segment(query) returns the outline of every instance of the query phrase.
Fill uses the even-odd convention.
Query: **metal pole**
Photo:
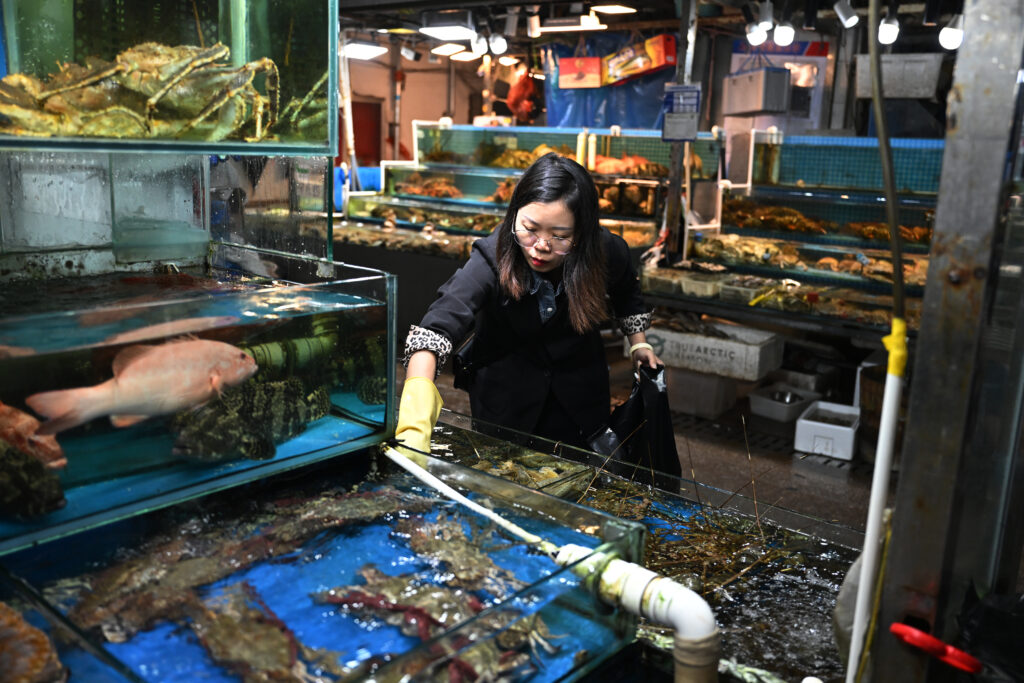
[[[685,187],[688,203],[690,199],[689,143],[672,142],[670,148],[670,165],[669,184],[665,215],[665,224],[668,231],[665,248],[666,253],[682,253],[686,242],[685,235],[680,232],[681,197]],[[677,65],[675,81],[678,84],[689,84],[693,59],[693,49],[696,33],[696,2],[692,0],[683,0],[679,9],[680,18],[679,39],[677,47]]]
[[[903,645],[887,632],[893,622],[909,623],[948,643],[956,640],[959,631],[956,621],[969,580],[985,576],[988,557],[974,557],[974,536],[986,536],[1007,523],[1007,509],[992,502],[1012,485],[1004,479],[1005,462],[1020,461],[1020,454],[972,449],[971,436],[1008,420],[1015,432],[1019,427],[1021,405],[1000,406],[1004,413],[986,423],[977,412],[989,383],[1014,381],[1002,365],[994,364],[983,334],[992,314],[998,277],[997,258],[1022,260],[1019,254],[1000,254],[998,248],[1009,185],[1008,160],[1015,152],[1020,67],[1024,50],[1024,8],[1018,0],[977,0],[965,4],[965,41],[959,50],[948,102],[947,129],[926,289],[917,347],[889,557],[882,587],[878,628],[870,651],[873,680],[926,681],[954,680],[954,671],[918,650]],[[986,482],[984,495],[971,495],[967,481]]]
[[[391,47],[391,90],[393,106],[393,119],[389,127],[392,141],[392,159],[400,159],[400,153],[401,96],[403,80],[401,65],[400,46],[394,42]]]
[[[340,67],[339,71],[340,81],[340,91],[343,117],[345,122],[345,134],[346,150],[350,158],[351,178],[353,189],[362,190],[358,172],[358,163],[355,150],[355,144],[354,129],[352,117],[352,94],[351,90],[348,58],[345,54],[346,37],[343,31],[340,37]]]

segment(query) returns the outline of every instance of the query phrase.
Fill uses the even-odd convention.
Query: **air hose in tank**
[[[384,447],[382,452],[397,465],[442,494],[493,521],[504,529],[550,556],[561,566],[574,564],[574,572],[583,577],[604,602],[674,629],[675,683],[713,683],[718,681],[719,633],[711,608],[698,594],[671,580],[643,567],[588,548],[572,544],[559,547],[505,519],[493,511],[473,502],[450,486],[391,447]]]

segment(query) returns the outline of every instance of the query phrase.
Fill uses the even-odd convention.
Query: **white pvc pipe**
[[[846,683],[855,683],[875,590],[875,583],[882,537],[882,519],[887,502],[892,459],[903,381],[902,376],[887,374],[884,392],[878,442],[871,489],[858,587],[846,674]]]
[[[599,595],[605,602],[646,618],[657,624],[672,627],[675,631],[676,683],[710,683],[717,680],[719,636],[713,613],[707,602],[694,592],[641,566],[608,556],[579,545],[567,544],[559,548],[470,500],[426,470],[390,447],[383,451],[387,457],[427,485],[493,521],[513,534],[551,554],[561,567],[582,560],[575,571],[585,577],[600,571]]]
[[[660,625],[672,627],[678,636],[689,638],[702,638],[713,634],[717,629],[713,612],[707,602],[693,591],[644,567],[618,559],[609,560],[600,575],[599,596],[608,603],[622,607],[631,613],[641,615]],[[570,564],[593,554],[593,549],[571,544],[560,547],[556,560],[559,565]],[[584,567],[588,572],[594,568],[584,562]]]

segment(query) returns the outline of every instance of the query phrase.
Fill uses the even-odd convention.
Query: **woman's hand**
[[[661,362],[652,349],[644,347],[642,347],[635,350],[632,354],[632,360],[635,365],[647,365],[652,368],[656,368]]]

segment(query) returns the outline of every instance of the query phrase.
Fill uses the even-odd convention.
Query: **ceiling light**
[[[519,7],[508,7],[506,15],[505,24],[503,32],[505,36],[512,37],[516,35],[518,27]]]
[[[607,26],[601,22],[597,15],[592,12],[589,14],[565,17],[551,18],[542,23],[539,29],[541,33],[575,31],[605,30]]]
[[[432,49],[430,53],[441,56],[450,56],[466,50],[465,46],[455,43],[445,43]]]
[[[963,39],[964,18],[962,14],[955,14],[948,24],[940,30],[938,37],[940,45],[947,50],[953,50],[957,49],[961,46]]]
[[[900,30],[899,23],[895,15],[891,15],[887,14],[881,21],[878,30],[878,43],[885,45],[892,45],[896,40]]]
[[[805,0],[804,7],[804,17],[802,29],[812,31],[816,30],[816,26],[818,7],[818,0]]]
[[[488,47],[488,40],[482,36],[478,36],[470,41],[470,49],[473,54],[479,57],[487,53]]]
[[[513,66],[519,62],[519,58],[509,55],[504,55],[498,58],[499,64],[508,67]]]
[[[759,46],[767,40],[767,32],[761,28],[759,22],[755,20],[753,12],[749,3],[744,3],[740,9],[747,23],[745,31],[748,42],[753,46]]]
[[[760,28],[766,32],[772,29],[774,25],[773,8],[772,2],[769,0],[765,0],[758,3],[758,21]]]
[[[833,6],[833,8],[842,26],[847,29],[851,28],[857,24],[859,20],[858,16],[854,11],[847,0],[837,0]]]
[[[619,4],[604,4],[600,5],[591,5],[591,11],[607,14],[631,14],[637,11],[635,8]]]
[[[467,50],[451,55],[450,59],[454,61],[471,61],[477,59],[479,59],[481,55],[472,52]]]
[[[467,10],[448,9],[444,10],[424,11],[421,16],[422,24],[420,32],[442,41],[472,40],[476,35],[471,13]]]
[[[533,79],[538,80],[546,80],[546,75],[542,73],[536,72],[531,72],[530,75]]]
[[[535,13],[530,13],[527,18],[527,35],[531,38],[538,38],[541,32],[541,23],[540,16]]]
[[[488,42],[491,53],[495,55],[502,55],[507,51],[508,45],[507,40],[501,34],[493,34],[488,38]]]
[[[764,43],[767,39],[767,32],[761,28],[759,24],[755,22],[752,22],[746,26],[746,38],[751,46],[758,46]]]
[[[370,60],[380,56],[388,52],[389,48],[369,41],[349,41],[344,44],[343,54],[346,58],[360,60]]]
[[[791,45],[795,38],[795,30],[791,22],[787,21],[782,21],[775,27],[773,35],[773,42],[778,46],[783,47]]]

